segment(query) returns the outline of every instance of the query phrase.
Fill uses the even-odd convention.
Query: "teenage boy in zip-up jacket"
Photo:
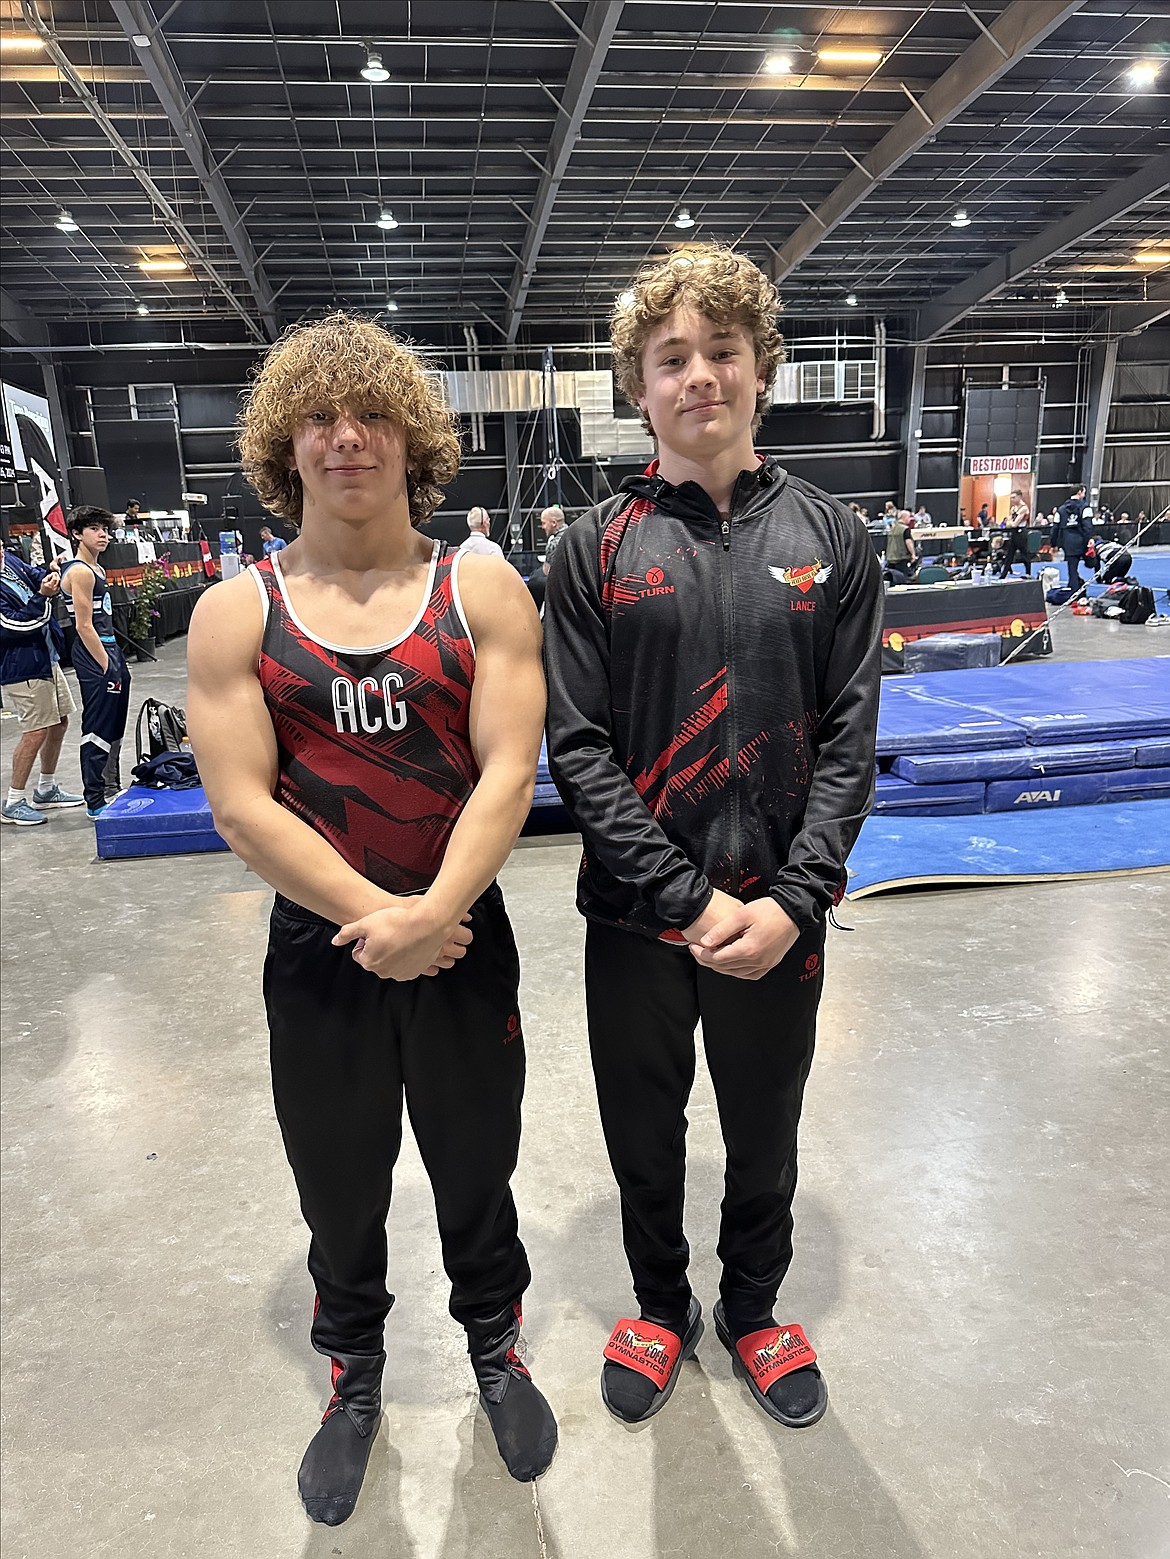
[[[801,1328],[774,1321],[776,1294],[790,1263],[798,1120],[813,1050],[827,914],[844,889],[846,858],[872,802],[882,608],[881,571],[864,525],[842,504],[752,450],[782,351],[776,290],[748,259],[708,244],[648,265],[618,301],[611,323],[616,378],[657,440],[658,460],[570,528],[550,571],[545,613],[549,768],[585,842],[577,905],[588,921],[585,961],[589,1035],[603,1128],[621,1194],[623,1235],[641,1316],[618,1321],[605,1352],[601,1395],[615,1416],[635,1423],[661,1408],[702,1331],[701,1309],[688,1284],[683,1217],[686,1107],[695,1069],[694,1030],[700,1018],[728,1154],[719,1248],[723,1269],[715,1327],[760,1406],[779,1422],[802,1427],[824,1414],[828,1390]]]

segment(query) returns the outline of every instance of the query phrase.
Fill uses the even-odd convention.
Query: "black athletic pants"
[[[1031,562],[1026,535],[1019,536],[1010,529],[1005,538],[1003,552],[1002,571],[1005,577],[1010,576],[1017,560],[1023,561],[1026,573],[1030,578],[1031,570]]]
[[[792,1203],[797,1181],[797,1130],[806,1078],[811,1065],[823,973],[824,927],[804,932],[781,964],[758,982],[739,980],[698,966],[689,950],[592,922],[587,929],[585,964],[589,1035],[603,1130],[621,1197],[624,1242],[638,1301],[647,1317],[664,1322],[685,1314],[691,1291],[687,1276],[689,1249],[683,1230],[686,1108],[695,1073],[695,1027],[700,1020],[727,1156],[718,1253],[723,1266],[720,1295],[733,1322],[762,1321],[769,1316],[792,1257]]]
[[[394,1166],[400,1149],[402,1098],[433,1190],[454,1317],[474,1336],[491,1334],[526,1289],[530,1276],[509,1184],[517,1159],[525,1063],[517,1000],[520,964],[501,892],[495,884],[471,907],[472,944],[454,968],[406,983],[382,980],[353,961],[350,949],[330,945],[337,928],[278,895],[273,909],[264,978],[276,1112],[311,1237],[308,1264],[319,1299],[311,1333],[317,1350],[331,1356],[378,1354],[392,1297],[388,1292],[386,1225]]]
[[[1074,592],[1080,589],[1083,583],[1079,568],[1084,556],[1084,553],[1069,553],[1066,548],[1065,557],[1067,572],[1067,580],[1068,588]]]
[[[116,645],[103,645],[109,662],[105,671],[101,670],[78,635],[73,644],[72,660],[82,698],[82,726],[80,753],[83,789],[88,810],[96,810],[120,790],[120,749],[127,722],[131,679],[124,657]]]

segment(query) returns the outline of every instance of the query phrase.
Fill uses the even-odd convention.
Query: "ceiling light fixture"
[[[398,303],[392,299],[386,301],[384,307],[386,312],[397,312],[399,308]]]
[[[186,260],[180,257],[168,258],[144,259],[138,262],[139,268],[146,273],[176,273],[188,271],[188,265]]]
[[[882,51],[873,49],[828,47],[818,50],[818,59],[827,64],[849,64],[872,65],[880,64],[885,57]]]
[[[151,47],[152,41],[151,36],[141,33],[132,34],[131,41],[134,46],[141,49]]]
[[[1068,296],[1063,287],[1060,287],[1057,292],[1054,299],[1054,306],[1058,308],[1066,305],[1069,301]]]
[[[1159,64],[1154,61],[1146,61],[1136,62],[1128,71],[1129,79],[1132,87],[1136,90],[1144,90],[1152,86],[1159,74]]]
[[[384,230],[389,231],[397,228],[400,225],[393,215],[389,208],[383,208],[377,220],[377,225]]]
[[[37,35],[9,34],[0,34],[0,52],[37,52],[45,48],[45,41]]]
[[[858,296],[854,293],[849,293],[846,297],[846,302],[849,307],[858,307]]]
[[[1151,248],[1137,252],[1134,256],[1134,263],[1141,266],[1159,266],[1170,264],[1170,250],[1164,249],[1159,250]]]
[[[765,60],[763,68],[766,74],[779,75],[791,74],[793,70],[793,59],[789,54],[778,53],[768,56]]]
[[[59,216],[55,224],[58,229],[64,233],[74,233],[79,231],[79,225],[67,209],[61,208]]]
[[[383,83],[389,80],[390,72],[383,66],[381,54],[368,50],[367,61],[360,73],[363,78],[372,84]]]
[[[145,316],[149,314],[150,310],[146,304],[140,302],[137,306],[136,311],[139,316]]]
[[[674,221],[674,226],[678,229],[689,229],[695,226],[695,220],[690,213],[688,208],[684,207],[679,212]]]
[[[950,226],[957,228],[962,228],[971,224],[971,219],[965,207],[960,207],[955,212],[950,221]]]

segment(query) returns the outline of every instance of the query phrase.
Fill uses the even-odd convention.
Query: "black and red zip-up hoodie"
[[[844,863],[873,800],[882,613],[881,569],[863,524],[837,500],[791,475],[771,456],[738,478],[726,519],[697,483],[673,486],[657,474],[657,462],[570,526],[550,569],[544,616],[546,666],[549,685],[548,756],[551,775],[585,842],[577,905],[585,916],[657,937],[678,933],[699,918],[715,887],[747,902],[770,894],[802,929],[821,921],[844,887]]]

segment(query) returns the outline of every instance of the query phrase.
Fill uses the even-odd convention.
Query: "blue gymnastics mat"
[[[989,817],[868,817],[849,858],[849,899],[906,887],[949,887],[974,882],[1043,882],[1144,871],[1170,871],[1170,801],[1136,801],[1115,806],[1073,806],[1038,812],[1001,812]]]
[[[1038,779],[995,780],[987,783],[984,805],[987,814],[1050,807],[1068,807],[1123,803],[1144,800],[1170,799],[1170,768],[1135,768],[1116,771],[1092,772],[1066,775],[1054,774]]]
[[[906,817],[874,815],[867,819],[848,862],[848,898],[855,899],[904,887],[1050,881],[1170,870],[1170,799],[1133,803],[997,814],[985,817]]]
[[[1128,769],[1138,764],[1138,745],[1131,741],[1019,747],[994,751],[942,753],[897,757],[891,767],[891,775],[917,785],[930,785],[977,780],[1004,780]],[[1156,742],[1145,745],[1158,753],[1170,743]],[[1158,757],[1156,763],[1170,762],[1170,758]]]
[[[97,852],[100,859],[115,859],[228,850],[228,845],[216,831],[205,792],[202,787],[179,790],[155,790],[134,784],[107,805],[95,821]]]
[[[934,688],[939,679],[972,676],[974,671],[925,673],[898,680],[884,678],[881,683],[877,743],[878,757],[1021,747],[1027,742],[1024,731],[1011,721],[966,707],[956,698],[934,693]]]
[[[880,757],[993,749],[1149,737],[1170,737],[1170,656],[1099,662],[1037,663],[930,673],[882,683],[877,750]]]
[[[1030,745],[1170,735],[1170,655],[1137,659],[1009,666],[933,674],[929,690],[931,698],[960,703],[969,710],[995,715],[1021,727]]]
[[[980,813],[984,810],[985,786],[982,781],[951,783],[912,783],[890,774],[880,774],[875,781],[874,814],[934,816],[953,816]]]

